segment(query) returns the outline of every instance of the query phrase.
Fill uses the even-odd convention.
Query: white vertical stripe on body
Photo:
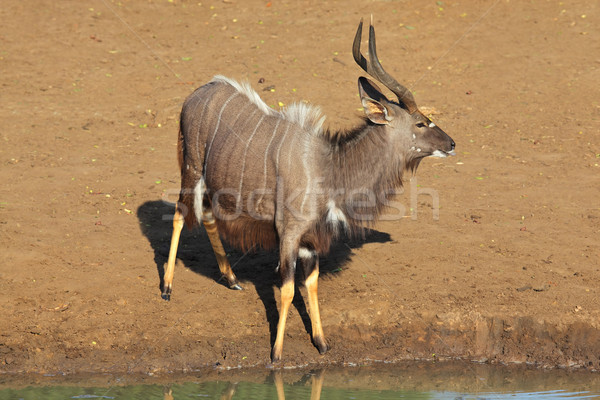
[[[287,126],[284,135],[282,138],[277,151],[276,156],[276,174],[278,177],[279,173],[279,162],[280,152],[284,142],[289,132],[291,125],[288,121]]]
[[[300,135],[299,136],[299,132],[296,131],[292,138],[292,141],[290,142],[288,156],[288,166],[287,164],[288,170],[291,170],[291,166],[292,156],[296,155],[296,154],[293,150],[295,149],[294,144],[297,140]]]
[[[248,106],[249,106],[253,103],[247,102],[249,103],[244,104],[242,108],[241,109],[237,111],[237,115],[235,119],[231,124],[230,126],[226,127],[226,131],[228,132],[233,131],[233,129],[241,116]],[[256,112],[256,110],[254,110],[251,117],[247,118],[245,122],[246,123],[247,123],[249,119],[253,117]],[[236,137],[242,141],[244,140],[238,136],[240,135],[235,134]]]
[[[199,126],[196,139],[196,154],[198,158],[198,162],[202,162],[199,152],[200,134],[201,130]],[[210,97],[206,97],[208,98],[205,100],[200,117],[196,119],[199,120],[199,124],[202,124],[202,120],[208,103],[210,99]],[[194,109],[194,112],[190,115],[195,116],[196,109],[200,101],[198,101],[198,103]],[[203,144],[206,146],[206,143]]]
[[[206,167],[206,161],[208,160],[211,148],[217,132],[218,131],[221,120],[222,115],[226,107],[233,98],[237,96],[240,93],[236,91],[229,97],[222,107],[219,113],[218,118],[212,137],[206,153],[205,155],[204,170]]]
[[[269,152],[270,147],[275,137],[280,123],[281,123],[281,119],[278,119],[275,126],[270,140],[265,150],[263,164],[263,180],[262,187],[258,188],[261,192],[261,196],[257,202],[257,207],[263,201],[266,188],[267,180],[267,163]]]
[[[302,163],[307,182],[305,191],[300,210],[301,214],[304,215],[304,208],[306,201],[309,196],[309,191],[313,189],[311,186],[312,182],[311,177],[309,173],[307,161],[307,146],[305,141],[302,147],[303,147],[302,156]],[[309,218],[313,216],[310,214]]]
[[[239,202],[241,198],[244,176],[245,170],[246,160],[248,149],[252,141],[252,140],[263,121],[266,115],[262,115],[247,142],[244,151],[243,157],[242,168],[240,177],[240,181],[238,191],[238,200]]]

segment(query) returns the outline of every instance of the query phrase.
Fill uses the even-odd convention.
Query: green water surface
[[[0,376],[0,400],[59,399],[159,399],[163,400],[186,399],[246,399],[250,400],[287,399],[335,400],[348,399],[466,399],[585,399],[600,398],[600,374],[594,372],[557,370],[545,371],[522,367],[512,368],[464,363],[442,363],[438,364],[380,365],[365,367],[313,369],[275,370],[200,371],[186,375],[140,376],[117,376],[107,375],[59,377],[55,376],[26,376],[16,377]]]

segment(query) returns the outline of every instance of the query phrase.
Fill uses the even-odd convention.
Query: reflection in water
[[[457,363],[425,363],[397,365],[381,364],[372,366],[351,368],[333,367],[312,370],[298,369],[268,370],[264,369],[224,371],[208,370],[185,375],[141,376],[118,376],[98,375],[83,377],[0,376],[0,399],[79,399],[90,398],[113,399],[158,399],[171,400],[197,398],[245,400],[345,399],[354,398],[365,400],[375,399],[382,400],[403,398],[420,399],[454,399],[458,398],[487,399],[527,398],[532,399],[571,399],[600,398],[600,375],[584,371],[571,371],[559,370],[547,371],[522,367],[513,368],[475,364],[461,362]]]
[[[320,400],[324,378],[324,374],[323,370],[319,370],[314,373],[310,373],[309,375],[311,383],[311,387],[310,400]],[[283,375],[282,370],[277,370],[272,373],[272,377],[275,388],[276,388],[277,400],[285,400],[285,395]],[[227,386],[220,395],[220,400],[232,400],[237,391],[238,383],[240,382],[229,382]],[[170,386],[166,386],[163,391],[163,400],[174,400],[172,389]]]
[[[174,400],[174,398],[172,394],[172,388],[169,386],[167,386],[163,388],[163,400]]]
[[[229,382],[226,388],[223,392],[220,397],[221,400],[231,400],[236,392],[236,389],[238,385],[238,382]]]
[[[219,375],[220,385],[213,385],[209,383],[200,383],[190,392],[184,389],[189,384],[177,385],[178,398],[188,398],[192,396],[212,398],[224,400],[241,399],[270,399],[285,400],[287,395],[288,399],[305,399],[316,400],[337,398],[384,399],[408,398],[421,399],[460,399],[464,398],[489,399],[527,398],[532,399],[586,399],[597,398],[600,394],[600,378],[595,374],[578,371],[571,372],[534,370],[525,368],[511,369],[462,363],[457,368],[437,365],[427,365],[423,368],[398,368],[398,366],[387,366],[375,368],[335,368],[306,371],[298,370],[277,370],[264,375],[261,383],[259,370],[258,375],[234,372],[232,377],[241,380],[221,381],[227,374]],[[170,388],[164,392],[164,400],[175,399]]]
[[[315,373],[310,375],[311,383],[311,391],[310,400],[318,400],[321,398],[321,394],[324,378],[324,370],[320,370]],[[277,390],[277,400],[284,400],[285,398],[283,377],[282,376],[283,372],[280,370],[274,372],[274,383]]]

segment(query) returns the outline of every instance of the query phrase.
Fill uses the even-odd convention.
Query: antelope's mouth
[[[457,153],[453,150],[452,150],[448,152],[440,150],[436,150],[430,155],[434,157],[444,158],[448,156],[455,156],[456,154]]]

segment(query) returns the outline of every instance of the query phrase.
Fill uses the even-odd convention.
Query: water
[[[293,400],[297,399],[326,400],[359,399],[363,400],[414,399],[475,400],[492,399],[593,399],[600,398],[600,374],[582,371],[536,370],[523,367],[514,368],[463,363],[442,363],[436,364],[381,365],[364,367],[333,368],[309,370],[272,370],[205,371],[187,375],[154,377],[144,376],[119,376],[104,375],[69,377],[45,377],[35,376],[9,377],[0,375],[0,400],[61,399],[157,399],[163,400],[196,399]]]

